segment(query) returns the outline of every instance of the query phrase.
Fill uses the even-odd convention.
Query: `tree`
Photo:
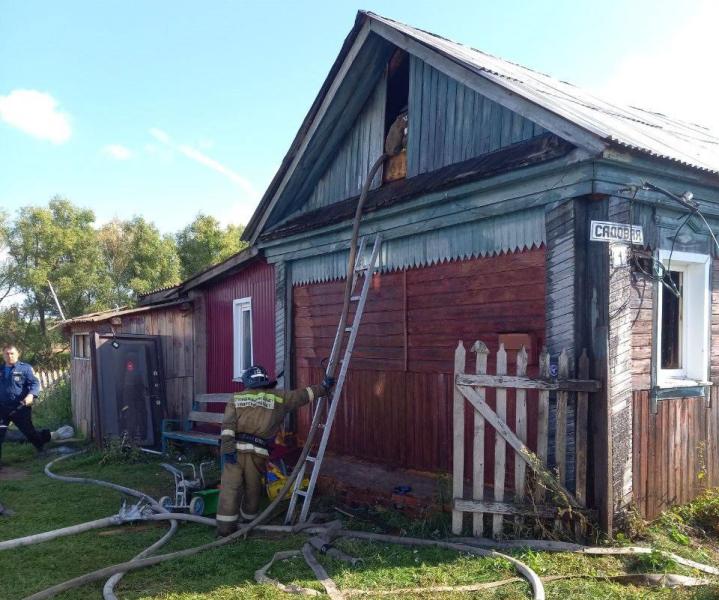
[[[110,285],[108,300],[109,306],[122,306],[133,303],[135,295],[178,283],[180,278],[180,262],[178,258],[174,238],[169,235],[161,235],[156,226],[141,217],[135,217],[128,221],[113,220],[100,228],[97,235]]]
[[[8,254],[8,244],[10,228],[9,220],[6,212],[0,210],[0,305],[12,294],[14,286],[14,264]]]
[[[67,317],[102,308],[105,300],[102,291],[105,275],[103,271],[101,254],[96,242],[96,233],[93,227],[94,217],[93,211],[76,207],[62,197],[53,197],[47,207],[27,207],[20,209],[18,218],[7,229],[7,248],[12,264],[12,281],[14,289],[22,294],[25,318],[31,321],[37,317],[42,336],[47,337],[47,319],[59,316],[47,282],[52,282]]]
[[[199,213],[193,222],[176,234],[177,250],[181,265],[183,280],[202,270],[220,262],[245,248],[247,244],[240,239],[244,230],[244,226],[227,225],[223,230],[215,217]]]

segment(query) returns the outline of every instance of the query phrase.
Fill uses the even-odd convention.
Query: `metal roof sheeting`
[[[483,52],[366,11],[367,17],[391,28],[438,52],[483,77],[560,116],[603,139],[656,157],[663,158],[719,175],[719,137],[703,127],[673,119],[661,114],[606,101],[583,89]]]
[[[402,238],[383,241],[380,261],[381,271],[393,271],[399,269],[426,266],[449,260],[462,259],[523,250],[538,247],[546,241],[544,207],[489,218],[478,222],[472,222]],[[291,276],[293,285],[330,281],[346,276],[348,252],[344,251],[297,260],[292,263]]]

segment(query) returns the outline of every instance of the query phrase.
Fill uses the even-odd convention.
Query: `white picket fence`
[[[58,369],[60,370],[38,371],[34,373],[39,380],[41,385],[42,391],[48,391],[61,382],[68,379],[70,375],[68,369]]]
[[[505,517],[513,518],[525,515],[551,518],[558,514],[558,506],[546,497],[545,490],[550,490],[578,515],[586,514],[587,424],[589,393],[599,390],[599,382],[588,379],[589,361],[585,351],[579,359],[579,379],[569,379],[569,355],[564,351],[559,355],[558,378],[551,379],[549,355],[544,349],[539,358],[539,378],[527,377],[528,356],[524,346],[516,355],[516,375],[507,374],[507,352],[501,343],[496,355],[496,375],[488,374],[489,348],[481,341],[475,342],[470,351],[476,353],[475,374],[466,373],[466,348],[460,340],[455,352],[453,426],[453,500],[452,531],[459,536],[463,529],[463,518],[466,513],[472,514],[472,530],[475,537],[484,536],[484,515],[491,516],[491,533],[494,538],[502,537]],[[567,405],[570,394],[576,394],[576,477],[573,495],[566,487],[566,441]],[[549,429],[549,394],[556,392],[557,402],[555,436],[555,473],[547,465]],[[536,402],[537,434],[537,447],[535,452],[527,447],[527,402]],[[485,462],[485,424],[495,430],[494,462]],[[465,445],[471,446],[471,498],[465,495]],[[473,434],[465,440],[465,406],[468,402],[474,413]],[[507,480],[507,449],[514,452],[515,469],[513,486]],[[515,405],[515,423],[510,423],[507,417],[508,390]],[[495,482],[488,498],[485,482],[491,473]],[[527,469],[533,472],[534,489],[527,489]],[[487,390],[493,390],[496,409],[488,403]],[[510,503],[505,500],[505,490],[514,487]]]

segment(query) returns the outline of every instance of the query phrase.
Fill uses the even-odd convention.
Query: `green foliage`
[[[37,316],[43,336],[47,330],[47,320],[59,316],[47,282],[52,282],[62,306],[68,314],[74,315],[101,308],[104,300],[99,293],[104,275],[100,251],[96,243],[96,233],[93,227],[94,215],[92,211],[76,207],[65,199],[56,196],[49,203],[48,207],[23,207],[10,227],[7,244],[8,253],[14,265],[13,283],[16,290],[24,295],[24,311]]]
[[[178,233],[176,237],[178,254],[182,267],[183,278],[187,278],[206,268],[222,261],[246,247],[246,243],[239,240],[245,227],[230,225],[223,229],[214,217],[199,213],[193,222]]]
[[[635,562],[635,569],[639,572],[666,573],[675,573],[678,569],[678,563],[657,550],[653,550],[651,553],[637,555]]]
[[[105,440],[98,464],[102,466],[111,465],[119,465],[126,464],[133,465],[147,462],[149,455],[141,451],[140,446],[136,444],[125,435],[122,438],[112,437]]]
[[[101,227],[97,234],[98,240],[106,267],[106,306],[125,306],[133,303],[135,296],[155,289],[178,283],[180,276],[180,266],[173,237],[161,235],[156,226],[139,216],[127,221],[114,220]]]
[[[691,526],[698,527],[706,531],[719,532],[719,488],[711,488],[706,490],[692,502],[674,509],[673,514],[682,521]]]
[[[43,427],[54,430],[63,425],[72,424],[72,418],[70,384],[69,380],[63,380],[46,390],[43,391],[33,407],[33,421],[37,427]]]

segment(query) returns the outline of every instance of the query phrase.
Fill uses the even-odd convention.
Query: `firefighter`
[[[334,385],[334,379],[326,376],[322,384],[291,391],[275,389],[276,381],[270,380],[265,369],[260,366],[252,366],[243,373],[242,379],[245,390],[227,404],[222,424],[221,439],[221,451],[224,463],[218,509],[216,516],[218,536],[226,536],[236,531],[238,521],[250,521],[258,515],[262,486],[261,479],[265,471],[270,451],[269,445],[276,435],[287,413],[328,393]]]
[[[19,352],[16,346],[12,344],[8,344],[3,347],[4,364],[0,368],[0,452],[8,426],[12,421],[25,437],[35,446],[38,451],[42,450],[44,445],[51,440],[51,433],[46,428],[38,432],[33,425],[31,415],[31,405],[40,392],[40,383],[30,365],[19,361]]]

